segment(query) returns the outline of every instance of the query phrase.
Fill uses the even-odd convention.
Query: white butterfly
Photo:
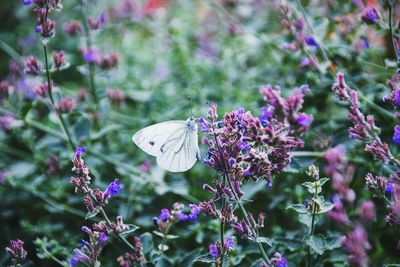
[[[168,121],[152,125],[142,129],[133,135],[132,140],[137,146],[147,153],[157,158],[157,164],[164,169],[173,172],[183,172],[191,168],[200,157],[200,152],[198,144],[198,127],[193,116],[185,121],[181,120]]]

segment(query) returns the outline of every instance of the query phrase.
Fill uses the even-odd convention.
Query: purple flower
[[[230,251],[234,249],[235,245],[235,241],[233,237],[230,236],[226,238],[224,245],[226,250]]]
[[[297,117],[296,122],[303,127],[307,127],[312,123],[313,119],[312,115],[309,115],[304,113],[302,114],[301,114]]]
[[[202,117],[200,117],[199,120],[200,126],[200,130],[203,132],[207,132],[208,130],[208,123],[206,119]]]
[[[189,209],[187,208],[181,211],[177,216],[181,221],[195,221],[200,213],[201,213],[201,208],[198,206],[194,204],[190,204],[189,207]]]
[[[379,15],[375,7],[371,6],[367,6],[363,11],[361,17],[364,22],[372,24],[377,22],[379,18]]]
[[[300,66],[304,68],[305,67],[309,66],[310,65],[310,61],[308,57],[304,57],[301,59]]]
[[[305,39],[305,43],[309,46],[317,48],[318,46],[318,44],[315,39],[311,36],[306,36]]]
[[[157,217],[153,217],[152,219],[153,225],[157,226],[158,224],[158,222],[159,218]]]
[[[114,182],[111,183],[107,186],[106,191],[104,194],[106,196],[105,198],[111,197],[112,196],[118,194],[119,190],[123,188],[124,188],[124,184],[120,184],[118,179],[115,179]]]
[[[81,154],[86,152],[86,147],[77,147],[75,153],[76,156],[81,156]]]
[[[99,236],[99,244],[102,246],[104,246],[108,238],[106,234],[103,232],[101,232]]]
[[[397,145],[398,144],[400,144],[400,132],[396,131],[395,131],[393,136],[392,139],[393,143]]]
[[[76,248],[73,250],[75,255],[74,256],[71,260],[71,264],[74,265],[75,265],[79,262],[86,264],[90,264],[92,260],[91,259],[89,256],[83,253],[77,248]]]
[[[13,260],[17,262],[22,261],[26,258],[27,254],[27,252],[24,248],[24,243],[22,240],[16,239],[18,240],[11,240],[10,243],[11,244],[10,246],[5,248],[6,252]]]
[[[242,150],[249,151],[251,148],[247,143],[242,141],[242,143],[241,141],[238,145],[238,148]]]
[[[393,98],[395,105],[400,106],[400,89],[396,89],[395,91],[394,89],[393,96],[394,96]]]
[[[386,187],[385,192],[391,195],[394,193],[395,189],[394,185],[392,184],[394,183],[388,183]]]
[[[213,244],[209,246],[209,252],[210,256],[214,259],[218,258],[219,255],[218,248],[215,244]]]
[[[98,21],[101,23],[99,24],[104,24],[106,20],[106,14],[103,12],[101,12],[99,16]]]
[[[27,6],[32,4],[33,1],[31,0],[23,0],[23,5]]]
[[[288,263],[286,258],[284,257],[283,257],[277,262],[276,267],[287,267],[287,265]]]
[[[165,209],[162,209],[160,214],[159,219],[163,221],[167,221],[170,217],[170,214],[169,210],[164,208]]]

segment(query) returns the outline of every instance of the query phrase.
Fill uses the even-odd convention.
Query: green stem
[[[45,64],[47,80],[49,97],[53,107],[53,110],[55,107],[55,102],[52,90],[52,86],[51,81],[49,68],[47,50],[47,45],[45,44],[44,43],[43,48],[45,60]],[[75,145],[72,139],[72,137],[65,121],[62,115],[58,111],[54,110],[58,117],[61,123],[62,128],[67,136],[68,141],[72,148],[75,149]]]
[[[90,30],[87,24],[87,23],[84,11],[84,5],[83,0],[80,0],[80,8],[82,24],[84,29],[84,33],[86,41],[86,51],[89,52],[92,48],[92,43],[91,39]],[[93,63],[89,62],[87,62],[87,64],[89,72],[90,89],[95,104],[97,105],[98,104],[98,100],[97,91],[95,80],[95,67]]]
[[[315,182],[314,180],[314,190],[315,188],[312,204],[312,219],[311,224],[310,231],[308,236],[311,237],[314,233],[315,226],[315,222],[317,207],[317,203],[315,200],[317,199],[318,195],[318,189],[319,185],[316,183],[318,183],[317,179]],[[307,255],[308,253],[308,258],[307,265],[310,266],[312,265],[312,259],[311,255],[310,246],[308,246]]]
[[[119,240],[126,244],[131,250],[132,250],[136,249],[134,247],[122,234],[119,233],[115,235]],[[112,223],[108,217],[103,207],[100,207],[100,212],[105,220],[108,226],[111,227]]]
[[[307,14],[304,7],[303,6],[300,0],[296,0],[297,4],[299,7],[302,13],[303,18],[306,22],[310,29],[313,35],[317,35],[316,34],[314,30],[313,27],[309,21],[308,18]],[[325,60],[329,62],[330,61],[323,43],[321,41],[320,44],[318,46]]]
[[[60,265],[66,267],[68,267],[68,264],[65,262],[63,262],[57,258],[49,251],[47,249],[43,244],[41,244],[41,248],[47,256]]]
[[[271,260],[269,258],[262,245],[257,239],[258,235],[256,231],[254,229],[252,225],[248,216],[248,214],[245,208],[241,202],[239,197],[238,197],[230,179],[228,175],[229,173],[224,160],[216,134],[215,133],[214,137],[217,148],[223,165],[224,173],[224,181],[227,181],[230,188],[234,196],[236,202],[239,206],[247,224],[248,224],[249,228],[260,251],[262,256],[266,263],[270,265],[271,264]],[[221,263],[221,267],[223,262],[223,258],[222,256]],[[214,126],[214,122],[212,122],[213,128]],[[214,134],[215,132],[215,128],[214,130]]]

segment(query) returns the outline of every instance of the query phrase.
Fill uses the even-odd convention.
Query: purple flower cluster
[[[105,232],[92,230],[84,225],[81,230],[88,235],[89,241],[82,240],[81,247],[74,249],[74,256],[70,262],[73,266],[79,264],[77,263],[82,263],[88,266],[99,266],[100,264],[97,258],[100,253],[105,245],[108,238],[107,234]]]
[[[117,89],[113,89],[109,88],[107,89],[106,90],[106,95],[109,100],[114,104],[121,105],[125,100],[125,95],[124,91]]]
[[[300,50],[304,52],[309,49],[306,47],[317,48],[320,46],[314,36],[310,35],[308,32],[303,18],[297,17],[293,17],[287,4],[280,4],[278,10],[282,17],[281,23],[287,28],[289,32],[292,36],[293,42],[289,43],[286,43],[281,47],[285,50],[292,52]],[[321,71],[317,58],[314,51],[306,52],[307,56],[302,58],[299,66],[304,67],[310,66],[318,71],[322,72]],[[295,12],[292,13],[295,14]]]
[[[287,129],[283,123],[275,123],[274,117],[271,118],[271,123],[266,123],[267,117],[265,114],[261,114],[261,119],[253,116],[250,112],[243,109],[238,109],[224,115],[223,121],[217,121],[216,113],[216,104],[212,104],[207,121],[204,117],[199,120],[201,124],[201,129],[208,132],[210,138],[203,137],[202,143],[206,145],[208,149],[208,157],[204,161],[206,165],[220,172],[228,172],[231,177],[235,177],[236,183],[245,179],[254,179],[263,178],[270,182],[270,176],[278,173],[290,163],[290,151],[303,146],[303,142],[297,138],[289,135]],[[302,126],[298,127],[299,131]]]
[[[61,0],[23,0],[23,5],[30,5],[35,4],[35,10],[37,13],[38,23],[34,30],[43,37],[41,38],[47,39],[53,37],[55,34],[55,29],[56,23],[48,18],[51,11],[56,10],[60,10],[62,7]]]
[[[75,154],[72,161],[74,166],[72,170],[77,175],[71,178],[70,182],[75,185],[75,192],[84,193],[84,203],[90,213],[99,209],[98,208],[107,204],[109,198],[119,193],[119,191],[125,186],[120,183],[118,179],[116,179],[111,183],[107,187],[105,191],[101,191],[101,190],[97,188],[93,190],[90,186],[91,179],[89,175],[89,170],[87,166],[84,162],[81,156],[86,151],[86,147],[77,147]]]
[[[369,266],[368,254],[368,250],[372,249],[370,243],[369,245],[367,234],[363,226],[359,225],[354,229],[355,230],[342,238],[341,242],[344,246],[350,253],[349,262],[350,264],[363,267]]]
[[[344,79],[344,75],[340,71],[337,75],[337,82],[332,85],[332,90],[336,93],[340,99],[348,102],[349,106],[350,112],[348,116],[352,122],[353,126],[349,128],[349,137],[362,141],[366,142],[365,150],[373,155],[375,159],[378,159],[387,164],[393,157],[389,148],[388,144],[382,142],[379,136],[380,130],[375,124],[374,119],[372,115],[368,115],[366,116],[361,112],[358,100],[358,93],[347,86]]]
[[[325,168],[325,172],[332,178],[332,185],[333,189],[337,192],[341,199],[351,203],[355,200],[355,192],[351,189],[349,185],[352,180],[352,178],[354,171],[354,166],[347,163],[345,147],[341,145],[329,149],[325,152],[324,157],[328,163]]]
[[[153,218],[153,224],[158,226],[161,233],[168,231],[170,225],[180,221],[184,222],[189,221],[196,221],[202,210],[198,205],[194,204],[189,204],[186,208],[183,203],[175,202],[171,210],[165,208],[161,210],[160,215]]]
[[[117,53],[113,53],[106,55],[101,53],[99,49],[98,48],[93,46],[88,49],[84,48],[81,48],[81,52],[83,56],[84,59],[87,63],[94,64],[98,67],[103,70],[109,70],[114,68],[118,66],[119,62],[119,54]]]
[[[134,237],[134,247],[133,251],[124,253],[124,254],[120,256],[117,260],[120,266],[123,267],[129,267],[138,265],[140,266],[145,260],[142,250],[143,250],[142,245],[142,243],[139,237]]]
[[[11,240],[10,242],[10,246],[5,248],[6,253],[10,256],[12,261],[14,265],[12,266],[16,266],[20,265],[18,263],[22,262],[26,258],[27,254],[27,252],[24,248],[24,243],[22,240],[16,239],[18,240]]]
[[[214,244],[211,244],[209,247],[209,255],[210,255],[212,259],[217,260],[220,256],[225,255],[226,252],[229,252],[234,250],[235,248],[235,242],[236,244],[234,237],[229,236],[224,240],[224,244],[223,247],[220,241],[218,241]]]

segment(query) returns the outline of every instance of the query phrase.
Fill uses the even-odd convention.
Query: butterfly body
[[[175,120],[177,121],[168,121],[152,125],[142,129],[133,135],[132,139],[134,143],[147,153],[157,158],[157,164],[161,167],[172,172],[182,172],[191,168],[200,157],[200,153],[198,145],[198,127],[194,117],[191,117],[185,121]]]

